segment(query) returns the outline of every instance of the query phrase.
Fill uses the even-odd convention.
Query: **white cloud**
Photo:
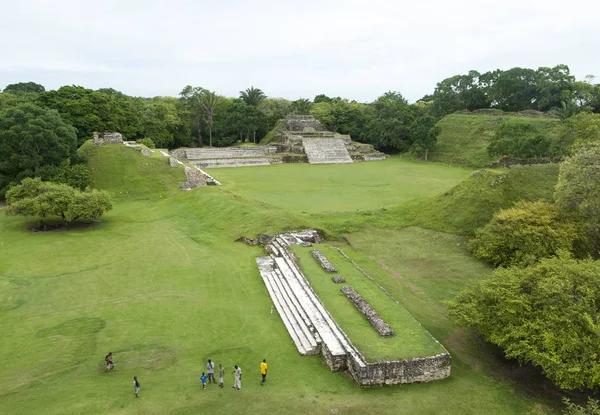
[[[93,1],[57,0],[53,2],[26,0],[15,2],[3,1],[3,23],[0,27],[0,87],[9,83],[34,80],[52,89],[67,84],[79,84],[93,88],[110,86],[133,95],[176,95],[185,84],[200,85],[231,96],[251,85],[262,88],[268,95],[291,98],[310,97],[320,93],[368,101],[388,90],[398,90],[413,101],[432,91],[437,81],[473,69],[484,71],[515,66],[534,67],[567,63],[579,78],[591,72],[600,76],[600,57],[595,51],[600,40],[595,21],[600,5],[594,0],[573,0],[567,4],[557,0],[506,0],[500,3],[483,3],[474,0],[404,2],[394,1],[312,0],[296,3],[271,0],[244,1],[226,0],[219,2],[174,0]]]

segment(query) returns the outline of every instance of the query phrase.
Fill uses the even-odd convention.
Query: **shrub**
[[[112,209],[112,202],[107,192],[94,190],[84,192],[64,184],[41,181],[39,178],[34,179],[26,178],[21,184],[10,189],[6,194],[6,215],[36,216],[42,219],[49,217],[60,217],[66,225],[78,219],[97,219],[104,213]]]
[[[139,144],[145,145],[147,147],[152,149],[156,148],[154,141],[150,138],[144,138],[136,140],[136,143]]]
[[[494,216],[488,224],[476,232],[476,237],[470,241],[469,246],[474,256],[492,263],[496,266],[509,266],[513,265],[526,266],[534,263],[543,258],[553,256],[560,250],[572,250],[574,241],[577,233],[575,225],[562,219],[558,209],[555,205],[541,201],[534,202],[519,202],[512,208],[502,210]]]

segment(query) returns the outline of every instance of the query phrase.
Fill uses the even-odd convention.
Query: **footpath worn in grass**
[[[245,167],[225,169],[207,169],[207,171],[223,184],[225,189],[244,197],[250,198],[297,212],[316,213],[373,209],[395,205],[416,198],[431,196],[448,189],[468,176],[468,170],[431,163],[425,163],[406,160],[399,157],[393,157],[384,161],[334,165],[284,164],[260,167]]]
[[[451,378],[428,384],[359,389],[345,373],[331,373],[319,356],[300,357],[277,313],[271,314],[271,302],[253,259],[264,251],[234,241],[239,236],[311,226],[314,218],[223,187],[206,187],[187,192],[177,190],[180,177],[169,177],[177,171],[165,163],[150,166],[140,153],[117,145],[91,149],[90,165],[96,185],[120,193],[114,209],[98,223],[65,231],[30,232],[36,221],[6,216],[0,211],[0,352],[4,359],[0,369],[0,414],[189,414],[206,413],[272,414],[554,414],[552,405],[519,382],[497,374],[503,364],[450,323],[440,301],[451,298],[458,289],[488,275],[490,269],[474,259],[462,248],[463,238],[430,231],[369,228],[346,236],[356,251],[350,255],[395,296],[454,355]],[[211,385],[203,392],[199,379],[208,358],[226,366],[226,388],[221,390]],[[242,391],[232,390],[232,364],[239,364],[243,369]],[[264,192],[284,192],[305,176],[300,176],[292,183],[264,184]],[[270,365],[267,386],[260,386],[259,362],[266,357]],[[117,368],[111,373],[103,373],[103,357],[112,350]],[[133,397],[132,376],[138,376],[142,385],[140,400]],[[365,191],[359,199],[377,198],[379,194]],[[348,200],[342,209],[351,211],[353,201]],[[340,166],[328,166],[321,174],[336,170]],[[372,257],[374,261],[362,261],[362,256]],[[440,182],[432,176],[433,188]]]
[[[514,119],[534,125],[539,131],[553,137],[556,127],[560,120],[556,118],[540,117],[529,117],[513,115],[462,114],[449,114],[436,124],[442,129],[435,148],[430,154],[430,160],[446,163],[461,165],[474,168],[481,168],[498,158],[489,155],[487,149],[489,142],[494,136],[504,121]]]
[[[434,355],[444,352],[443,347],[434,339],[424,329],[405,308],[392,301],[379,287],[361,273],[335,249],[323,244],[317,244],[307,249],[298,245],[290,247],[298,257],[302,271],[321,300],[340,326],[369,362],[384,360],[398,360],[406,358]],[[392,337],[381,337],[349,299],[341,291],[341,287],[346,285],[352,286],[374,309],[379,315],[396,332]],[[335,274],[327,273],[310,254],[310,249],[318,249],[334,266],[339,271]],[[331,281],[332,275],[341,275],[346,279],[346,283],[336,284]],[[357,254],[347,247],[345,254],[357,261]],[[360,267],[371,260],[361,256]],[[380,277],[376,273],[373,278]]]

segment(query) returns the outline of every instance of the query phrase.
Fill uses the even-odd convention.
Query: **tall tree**
[[[248,105],[254,106],[256,107],[260,105],[266,98],[266,96],[262,90],[255,88],[252,86],[244,91],[240,91],[240,98]]]
[[[209,129],[209,146],[213,147],[212,146],[212,133],[214,118],[214,114],[215,108],[219,101],[222,98],[213,91],[203,90],[200,97],[200,102],[206,113],[206,117]]]
[[[180,100],[185,111],[185,113],[192,121],[198,137],[198,146],[203,146],[202,127],[205,113],[201,101],[202,88],[198,87],[192,87],[191,85],[187,85],[180,93]]]
[[[25,177],[34,177],[38,176],[42,168],[49,165],[58,166],[68,158],[74,154],[77,147],[77,138],[75,129],[63,121],[57,111],[41,108],[32,104],[21,104],[15,107],[7,109],[0,113],[0,194],[4,194],[8,186],[17,183]]]
[[[302,115],[308,115],[313,105],[313,104],[310,100],[303,98],[298,99],[292,102],[292,109],[295,114]]]

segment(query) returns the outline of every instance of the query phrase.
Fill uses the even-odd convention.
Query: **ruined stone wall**
[[[438,355],[392,361],[384,361],[367,363],[366,367],[362,367],[351,358],[348,361],[348,369],[356,381],[361,386],[391,385],[427,382],[443,379],[450,376],[451,370],[451,357],[448,353],[438,354]]]
[[[318,120],[311,116],[307,115],[288,115],[285,120],[285,129],[289,131],[326,131],[325,127]]]
[[[380,336],[385,337],[392,336],[394,333],[393,329],[389,326],[365,300],[362,296],[355,291],[351,286],[345,286],[340,289],[346,296],[367,319]]]
[[[562,158],[538,158],[520,159],[520,158],[504,156],[497,161],[486,166],[488,168],[505,168],[514,165],[530,165],[539,164],[560,163],[562,160]]]
[[[105,132],[101,138],[98,132],[93,132],[94,145],[117,144],[123,144],[123,139],[121,134],[117,132],[106,133]]]

